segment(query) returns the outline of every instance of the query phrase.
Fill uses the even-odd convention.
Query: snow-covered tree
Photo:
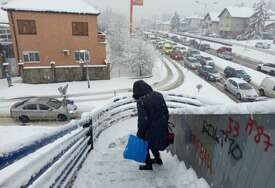
[[[180,25],[180,17],[178,13],[176,12],[175,11],[174,15],[171,20],[171,30],[174,31],[179,31]]]
[[[128,46],[129,44],[128,52],[128,56],[129,58],[128,63],[131,68],[132,73],[136,76],[142,77],[145,76],[152,75],[153,62],[155,61],[156,55],[155,51],[152,46],[148,44],[140,38],[133,38],[129,41]]]
[[[105,31],[107,33],[108,45],[108,51],[107,49],[108,58],[111,64],[111,68],[115,68],[124,73],[128,70],[129,74],[126,75],[137,76],[146,76],[151,75],[154,59],[154,52],[153,48],[143,41],[141,37],[134,37],[130,38],[129,34],[128,23],[126,17],[122,15],[115,13],[111,11],[104,11],[102,14],[98,24],[98,27]],[[134,35],[138,35],[137,31]]]
[[[254,8],[255,12],[254,13],[249,20],[248,26],[245,32],[239,36],[238,37],[238,38],[247,39],[260,39],[263,37],[263,33],[265,25],[265,22],[268,18],[268,13],[266,7],[266,3],[264,0],[260,0],[260,1],[254,4]]]

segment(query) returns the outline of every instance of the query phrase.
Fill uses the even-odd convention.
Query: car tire
[[[62,114],[59,114],[57,117],[58,121],[67,121],[67,119],[68,119],[66,115]]]
[[[259,92],[260,96],[265,96],[265,93],[263,89],[259,89]]]
[[[242,98],[240,93],[236,93],[238,94],[236,95],[238,100],[240,100],[241,102]]]
[[[259,66],[257,66],[257,71],[261,71],[261,67]]]
[[[227,90],[227,86],[228,85],[224,84],[224,90],[226,90],[227,92],[228,88]]]
[[[274,70],[271,70],[270,73],[270,75],[273,75],[271,76],[275,75],[275,74]]]
[[[19,121],[23,123],[28,123],[30,120],[28,116],[22,115],[23,116],[19,116]]]

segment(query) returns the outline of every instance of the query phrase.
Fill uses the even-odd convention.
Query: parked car
[[[209,50],[210,49],[210,45],[208,44],[201,44],[199,48],[199,50],[204,51]]]
[[[164,43],[162,47],[162,51],[167,55],[169,55],[171,52],[173,48],[171,43],[165,42],[167,43]]]
[[[192,69],[197,69],[202,65],[200,63],[196,58],[192,57],[188,57],[184,59],[184,66],[189,68]]]
[[[257,65],[257,70],[260,71],[266,72],[270,74],[270,75],[274,75],[275,77],[275,64],[269,63],[265,64],[261,64]]]
[[[14,104],[12,106],[10,110],[10,114],[12,118],[19,119],[21,122],[26,123],[30,121],[31,120],[54,120],[65,121],[73,117],[74,117],[75,113],[76,113],[77,107],[71,100],[67,100],[65,106],[65,102],[61,101],[58,100],[53,98],[44,97],[42,98],[32,98],[21,101]]]
[[[212,58],[210,57],[201,56],[201,57],[197,59],[200,61],[200,62],[202,66],[206,65],[215,67],[215,64]]]
[[[232,61],[233,59],[233,54],[230,52],[225,51],[225,52],[218,53],[217,56],[226,60]]]
[[[249,76],[244,70],[238,69],[233,68],[229,66],[227,66],[224,70],[224,74],[226,78],[232,77],[239,78],[243,79],[244,80],[249,83],[251,80],[250,74]]]
[[[243,80],[239,78],[228,78],[225,83],[224,85],[224,89],[228,91],[234,95],[241,101],[254,101],[258,96],[257,92],[250,84]]]
[[[172,41],[177,43],[181,41],[180,40],[177,36],[172,36],[171,39]]]
[[[210,37],[215,38],[220,38],[221,36],[215,33],[210,33],[206,36]]]
[[[259,87],[259,94],[262,96],[266,96],[270,97],[275,98],[275,78],[269,77],[265,77],[267,78],[264,78]]]
[[[219,48],[216,50],[216,53],[231,52],[232,52],[232,48],[230,47],[226,47],[224,46]]]
[[[178,50],[184,55],[182,56],[186,56],[187,52],[187,48],[182,46],[176,46],[174,49]]]
[[[200,51],[197,50],[193,48],[189,48],[187,51],[187,56],[189,56],[200,55]]]
[[[206,80],[211,81],[220,81],[222,77],[221,78],[221,74],[217,71],[215,67],[207,65],[204,65],[198,68],[198,73],[199,75],[204,77]]]
[[[257,42],[255,45],[256,48],[269,49],[271,45],[269,43],[265,42]]]
[[[179,49],[176,48],[172,50],[170,54],[170,57],[175,60],[178,61],[182,61],[184,59],[183,54]]]
[[[192,39],[190,41],[190,46],[195,47],[193,48],[197,48],[199,44],[200,43],[196,41],[198,40]]]

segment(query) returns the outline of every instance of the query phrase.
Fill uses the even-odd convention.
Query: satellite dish
[[[62,86],[58,88],[59,93],[63,96],[66,96],[68,88],[68,84],[64,85],[66,86]]]

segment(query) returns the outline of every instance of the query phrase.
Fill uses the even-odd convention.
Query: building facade
[[[33,83],[42,83],[79,80],[92,79],[109,79],[109,67],[105,60],[106,58],[106,46],[105,35],[97,31],[97,18],[99,12],[84,1],[79,0],[76,5],[64,0],[55,1],[47,0],[40,5],[33,2],[35,0],[15,0],[3,7],[8,13],[14,47],[15,57],[22,77],[24,82]],[[64,4],[70,4],[61,9],[57,6],[64,1]],[[26,2],[26,7],[21,5]],[[62,69],[62,72],[56,69]],[[83,12],[84,5],[86,8]]]
[[[203,34],[207,35],[208,34],[215,33],[213,34],[218,34],[219,32],[219,19],[218,17],[219,13],[217,12],[210,12],[204,17],[203,22],[203,27],[204,29]]]
[[[225,8],[218,16],[220,20],[219,25],[219,34],[227,38],[234,38],[243,33],[248,25],[249,18],[253,15],[254,11],[253,8],[245,7],[228,7],[230,8]]]

